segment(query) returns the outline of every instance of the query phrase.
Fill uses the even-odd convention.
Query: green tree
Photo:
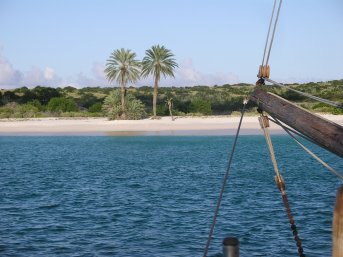
[[[15,102],[17,101],[19,97],[13,92],[11,91],[5,91],[3,94],[2,99],[3,103],[4,103],[7,104],[5,103]]]
[[[24,86],[25,87],[17,88],[16,89],[15,88],[14,93],[20,93],[24,94],[26,92],[30,90],[28,88]]]
[[[194,113],[200,113],[204,115],[210,115],[212,114],[211,103],[208,101],[207,101],[200,99],[195,99],[195,100],[191,102],[190,109],[191,112]]]
[[[136,55],[135,53],[125,49],[121,48],[116,50],[112,52],[108,60],[107,60],[105,72],[109,82],[116,80],[121,87],[121,111],[120,116],[124,119],[128,118],[127,117],[125,99],[125,94],[126,90],[125,88],[129,82],[133,83],[139,79],[140,75],[140,65],[141,65],[139,61],[135,59]]]
[[[149,76],[150,74],[153,75],[154,82],[153,105],[153,114],[156,118],[156,107],[157,103],[158,85],[161,77],[161,73],[166,79],[167,76],[174,77],[174,69],[179,66],[175,61],[173,53],[168,49],[163,46],[157,45],[150,47],[152,48],[145,51],[146,55],[143,59],[142,64],[142,76],[145,77]]]
[[[49,111],[56,112],[73,112],[78,111],[78,108],[75,102],[71,99],[66,98],[62,97],[53,97],[55,98],[51,98],[48,104],[47,108]]]
[[[97,97],[90,93],[85,93],[87,94],[82,94],[80,98],[81,99],[77,99],[79,100],[77,101],[79,105],[83,107],[88,108],[94,104],[99,101]]]
[[[69,93],[73,92],[77,92],[77,88],[70,86],[66,86],[68,87],[64,87],[63,90],[64,91]]]
[[[31,90],[34,94],[34,98],[29,98],[26,100],[30,101],[35,99],[39,100],[43,105],[47,105],[51,98],[56,97],[60,97],[61,95],[59,91],[55,88],[54,88],[38,86]]]
[[[122,118],[121,113],[122,108],[121,107],[121,95],[119,91],[120,90],[116,90],[111,92],[109,96],[105,98],[103,106],[103,110],[107,115],[110,120]],[[144,118],[146,116],[145,107],[143,103],[139,100],[135,98],[132,94],[127,94],[125,97],[125,104],[126,104],[125,108],[127,111],[127,118],[130,119],[135,120]]]
[[[33,91],[29,90],[25,92],[24,92],[23,96],[21,98],[21,102],[24,103],[28,103],[28,102],[36,100],[39,101],[37,96]]]
[[[100,102],[96,102],[98,103],[95,103],[88,108],[88,111],[91,113],[100,113],[102,110],[102,103]]]
[[[47,106],[43,106],[38,100],[34,100],[27,103],[27,104],[35,107],[39,110],[37,111],[44,111],[46,107]]]

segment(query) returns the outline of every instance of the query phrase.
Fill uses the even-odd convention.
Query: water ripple
[[[2,161],[0,165],[0,232],[0,256],[7,256],[168,256],[201,256],[208,233],[225,168],[227,157],[232,141],[231,137],[0,137],[0,153]],[[242,256],[297,256],[297,252],[279,192],[274,183],[274,174],[263,137],[257,136],[244,136],[239,139],[237,148],[210,250],[210,257],[221,257],[221,242],[226,235],[239,236]],[[331,225],[335,191],[339,184],[338,180],[304,153],[285,136],[274,136],[273,141],[281,172],[285,179],[290,203],[307,256],[331,256]],[[342,160],[315,147],[310,147],[338,170],[343,170]]]

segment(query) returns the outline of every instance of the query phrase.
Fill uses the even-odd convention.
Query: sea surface
[[[64,136],[46,137],[32,136],[28,137],[0,137],[0,256],[145,256],[153,257],[202,256],[227,162],[233,138],[228,136],[162,137],[108,137],[86,136],[80,137]],[[223,237],[234,236],[239,237],[241,256],[297,256],[297,250],[279,192],[274,182],[274,172],[263,136],[240,136],[238,143],[213,238],[210,247],[209,256],[221,256]],[[331,223],[336,191],[340,184],[339,179],[314,160],[286,136],[272,136],[274,146],[280,170],[285,180],[289,200],[306,256],[331,256]],[[309,145],[317,154],[339,171],[343,172],[343,160],[315,146]]]

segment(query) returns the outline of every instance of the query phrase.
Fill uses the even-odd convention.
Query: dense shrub
[[[31,101],[37,101],[41,103],[37,98],[36,94],[33,92],[29,90],[27,91],[25,91],[22,96],[21,99],[21,103],[27,103]]]
[[[211,103],[208,101],[203,100],[199,99],[196,99],[192,101],[190,105],[190,112],[196,113],[200,113],[204,115],[210,115],[212,114]]]
[[[13,102],[9,103],[4,106],[0,107],[0,118],[30,118],[37,117],[38,114],[39,116],[39,109],[33,105],[31,104],[25,104],[21,105],[17,103]]]
[[[9,103],[1,107],[0,108],[0,118],[9,118],[13,117],[14,113],[15,113],[16,103]]]
[[[70,93],[77,92],[77,88],[70,86],[66,86],[68,87],[64,87],[63,90],[65,92]]]
[[[97,113],[102,112],[102,104],[103,103],[99,102],[97,103],[96,103],[89,107],[88,111],[92,113]]]
[[[46,106],[43,106],[38,100],[34,100],[27,103],[27,104],[31,105],[35,107],[40,111],[44,111],[46,110]]]
[[[281,94],[281,98],[282,97],[290,101],[301,101],[307,99],[305,96],[301,95],[300,94],[290,90],[286,90]]]
[[[169,115],[169,111],[168,107],[164,104],[159,104],[158,106],[157,104],[156,112],[157,116],[164,116]]]
[[[35,116],[39,113],[39,109],[35,106],[31,104],[23,104],[18,106],[19,113],[22,119],[23,118],[30,118],[37,117]]]
[[[85,93],[87,94],[82,94],[81,98],[78,101],[79,105],[83,107],[88,108],[98,102],[99,102],[98,98],[94,96],[94,95],[90,93]]]
[[[111,92],[109,96],[105,98],[103,106],[103,111],[105,112],[109,119],[113,120],[114,119],[121,119],[122,117],[121,98],[121,94],[119,90],[116,90]],[[146,117],[145,107],[143,103],[139,100],[135,98],[132,94],[127,94],[125,99],[127,115],[127,119],[137,120]]]
[[[5,91],[2,95],[2,100],[3,104],[11,103],[12,102],[16,102],[19,98],[14,92],[10,91]]]
[[[336,115],[341,115],[343,114],[343,110],[326,104],[324,103],[320,103],[313,105],[312,108],[314,111],[319,112],[330,113]]]
[[[66,98],[62,97],[53,97],[55,98],[51,98],[47,106],[47,108],[49,111],[56,112],[74,112],[78,111],[78,108],[75,102],[71,99]]]
[[[30,96],[32,97],[31,99],[27,99],[27,101],[37,100],[40,101],[41,104],[45,105],[49,103],[50,99],[60,97],[61,95],[59,91],[55,88],[38,86],[31,90],[32,95],[31,93]]]
[[[174,98],[173,104],[174,108],[174,110],[175,110],[181,113],[188,113],[190,110],[191,101],[190,100],[186,100]]]

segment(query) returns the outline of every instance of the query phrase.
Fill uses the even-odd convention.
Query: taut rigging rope
[[[285,189],[285,184],[283,179],[281,175],[280,174],[277,164],[274,151],[269,132],[268,128],[269,126],[268,117],[262,114],[261,114],[259,118],[260,124],[262,129],[264,133],[265,139],[267,143],[270,154],[270,155],[274,168],[276,174],[275,179],[277,186],[281,193],[283,202],[286,209],[287,214],[289,221],[291,225],[292,232],[297,245],[298,251],[300,257],[305,257],[305,255],[303,251],[301,240],[298,234],[297,228],[290,208],[287,196]]]
[[[274,15],[276,5],[276,1],[278,0],[274,0],[274,3],[272,13],[270,20],[268,31],[267,35],[266,40],[264,51],[263,57],[262,60],[261,66],[265,65],[264,64],[265,57],[268,44],[271,27]]]
[[[314,96],[310,94],[300,91],[296,90],[285,85],[281,83],[279,83],[268,78],[262,78],[265,80],[273,84],[274,85],[281,87],[284,87],[291,91],[295,92],[299,94],[312,99],[329,105],[338,108],[343,109],[343,105],[340,103],[328,100],[320,97]]]
[[[229,160],[226,168],[226,172],[224,176],[221,188],[220,195],[219,195],[216,207],[211,226],[206,245],[204,251],[203,257],[207,257],[207,255],[210,243],[214,230],[214,229],[219,211],[219,210],[223,196],[224,190],[227,183],[228,175],[229,177],[229,172],[231,165],[232,160],[236,145],[242,122],[242,121],[245,111],[246,106],[248,102],[247,98],[246,97],[243,101],[243,106],[239,123],[235,137],[230,155],[229,156]]]
[[[275,20],[273,31],[271,39],[269,48],[267,57],[266,61],[266,65],[268,65],[269,58],[273,42],[275,33],[278,20],[281,7],[282,3],[282,0],[280,0],[277,13]]]
[[[274,38],[278,20],[282,3],[282,0],[274,0],[274,3],[269,25],[264,50],[262,61],[262,63],[259,68],[258,76],[259,78],[266,77],[268,78],[270,73],[270,68],[268,64],[271,50],[273,43]],[[276,15],[273,14],[275,14],[276,7],[277,5],[277,11]],[[270,34],[271,30],[272,28],[272,34],[271,32]],[[274,17],[274,15],[275,16],[275,20]]]
[[[284,129],[286,129],[294,134],[295,134],[310,142],[319,146],[320,147],[324,147],[322,146],[310,138],[291,128],[286,126],[283,124],[278,120],[278,123],[276,120],[269,118],[268,118],[269,120],[278,125],[283,126]],[[273,115],[272,117],[274,118]]]
[[[277,24],[279,16],[282,3],[282,0],[279,0],[277,14],[276,13],[274,24],[273,23],[275,10],[277,3],[278,0],[274,0],[274,3],[271,17],[268,30],[261,66],[260,65],[258,76],[263,81],[259,83],[264,85],[264,80],[265,80],[277,86],[284,87],[285,87],[289,90],[297,93],[304,96],[318,101],[343,110],[343,104],[325,99],[303,92],[296,90],[292,88],[288,87],[281,83],[279,83],[270,79],[269,78],[270,73],[270,69],[268,65],[270,54],[273,43],[274,38]],[[270,32],[272,27],[273,27],[273,31],[271,37],[270,36]],[[265,59],[267,61],[264,63]],[[267,56],[266,58],[266,54],[267,52]]]
[[[290,132],[288,128],[283,125],[280,121],[271,115],[274,119],[275,121],[271,120],[273,119],[268,119],[274,122],[283,128],[288,135],[300,146],[309,154],[315,159],[319,162],[329,170],[335,174],[336,176],[342,180],[343,180],[343,175],[342,175],[328,164],[325,162],[310,150],[305,146]]]

